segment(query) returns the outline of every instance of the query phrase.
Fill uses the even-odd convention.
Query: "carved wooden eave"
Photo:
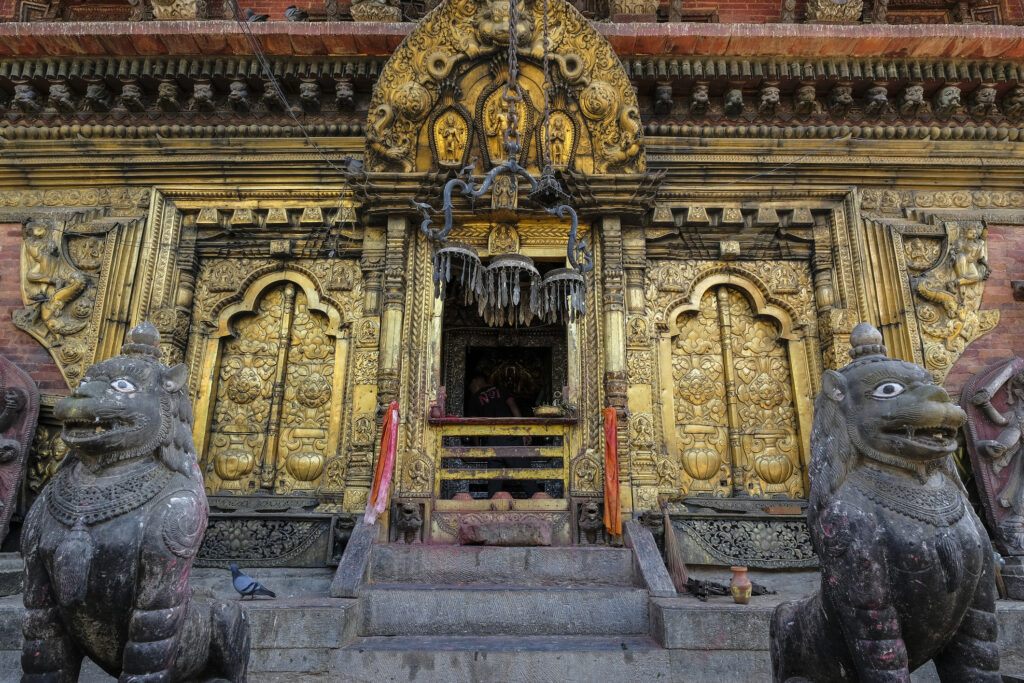
[[[597,218],[608,215],[617,215],[624,221],[631,224],[642,223],[646,221],[665,176],[664,170],[637,174],[619,174],[587,175],[569,172],[560,175],[571,198],[570,202],[581,218]]]

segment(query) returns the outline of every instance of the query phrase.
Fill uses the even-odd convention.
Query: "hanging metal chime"
[[[537,315],[546,322],[553,323],[565,319],[572,323],[578,316],[585,314],[585,281],[582,275],[573,268],[557,268],[547,273],[539,285],[534,289],[536,305],[534,309]]]
[[[451,240],[443,243],[435,251],[433,261],[433,280],[435,288],[435,297],[444,299],[447,284],[452,280],[452,263],[454,260],[464,304],[469,305],[483,293],[484,268],[476,248],[468,244]]]
[[[495,257],[484,271],[483,293],[478,298],[478,312],[489,326],[508,325],[528,325],[532,320],[536,310],[534,303],[540,280],[540,274],[533,261],[528,257],[518,254],[503,254]]]

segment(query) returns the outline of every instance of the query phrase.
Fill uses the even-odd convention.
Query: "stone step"
[[[357,632],[361,636],[476,635],[482,636],[501,635],[527,636],[566,635],[646,635],[649,630],[648,597],[646,590],[620,587],[582,587],[578,588],[514,586],[416,586],[412,584],[374,584],[360,589],[359,604],[360,623]]]
[[[345,671],[344,680],[361,683],[384,682],[449,683],[453,681],[607,681],[670,680],[672,654],[647,637],[560,636],[509,637],[505,636],[473,637],[408,636],[408,637],[361,637],[335,654],[335,671]]]
[[[388,544],[374,546],[371,553],[369,580],[375,583],[403,583],[459,585],[471,584],[556,586],[585,585],[604,586],[608,585],[635,586],[632,552],[627,548],[585,547],[525,547],[447,546]]]

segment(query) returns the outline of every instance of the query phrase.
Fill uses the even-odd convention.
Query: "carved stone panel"
[[[35,383],[27,374],[4,357],[0,355],[0,544],[5,538],[26,467],[27,455],[35,433],[39,410],[39,393]]]
[[[991,529],[995,530],[995,544],[1004,555],[1024,556],[1024,431],[1024,358],[1012,357],[997,363],[977,374],[965,384],[961,397],[961,406],[968,412],[967,433],[967,446],[985,513]]]

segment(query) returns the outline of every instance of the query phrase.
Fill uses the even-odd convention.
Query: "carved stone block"
[[[0,544],[6,537],[25,469],[28,449],[34,438],[39,411],[39,393],[35,383],[27,374],[4,357],[0,355]]]
[[[1008,556],[1024,556],[1024,442],[1021,437],[1024,426],[1024,358],[1012,357],[995,364],[972,377],[964,386],[960,403],[968,416],[966,441],[983,506],[990,528],[995,531],[995,544],[1001,553]],[[1009,596],[1015,599],[1024,599],[1024,591]]]

